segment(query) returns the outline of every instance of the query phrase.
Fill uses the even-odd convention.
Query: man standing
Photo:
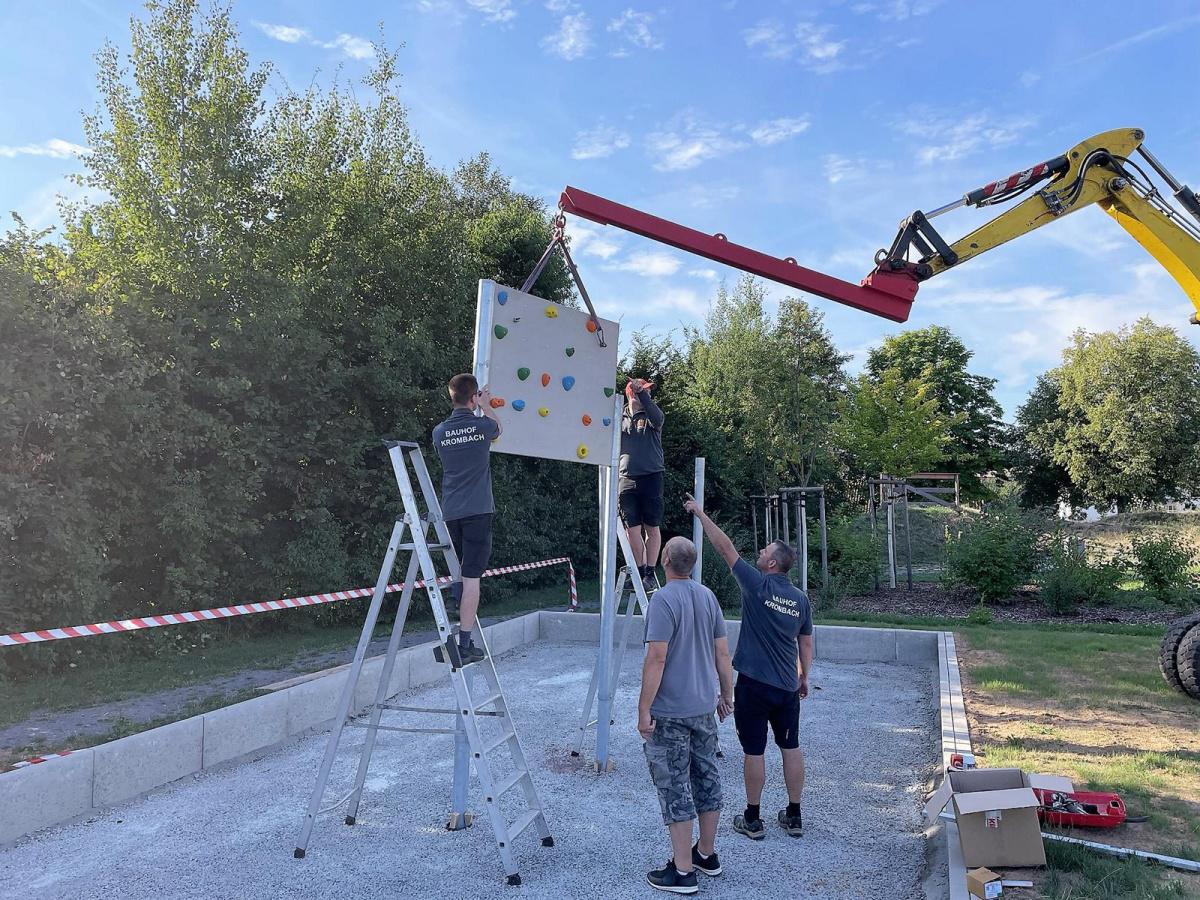
[[[636,377],[627,383],[625,391],[627,400],[621,423],[622,434],[619,467],[619,506],[635,561],[647,592],[653,591],[657,583],[655,575],[661,544],[660,529],[663,511],[663,474],[665,469],[662,445],[663,412],[649,396],[654,384]]]
[[[717,726],[713,709],[724,719],[732,707],[732,670],[723,614],[713,592],[689,578],[697,557],[696,547],[686,538],[674,537],[663,551],[667,584],[651,597],[646,619],[646,653],[639,704],[638,729],[646,742],[644,748],[672,846],[672,857],[662,869],[649,872],[646,881],[657,889],[675,893],[695,893],[699,889],[695,869],[714,877],[722,871],[714,846],[722,799],[717,759]],[[699,840],[693,845],[693,823],[699,817]]]
[[[778,822],[787,834],[798,838],[802,833],[801,797],[805,776],[804,757],[799,745],[800,701],[808,696],[813,654],[812,620],[808,597],[790,583],[787,574],[793,562],[793,551],[782,541],[774,541],[759,553],[756,569],[741,559],[729,537],[706,514],[690,495],[685,508],[699,519],[707,538],[732,570],[742,592],[742,623],[733,664],[738,673],[734,697],[734,722],[744,754],[744,775],[747,803],[744,813],[734,817],[734,830],[756,840],[766,836],[760,813],[760,800],[765,781],[765,752],[768,723],[781,753],[789,803],[778,815]]]
[[[502,430],[490,403],[490,395],[486,388],[481,390],[474,375],[458,374],[449,381],[448,389],[453,406],[452,414],[433,429],[432,438],[443,467],[442,492],[442,510],[460,563],[462,580],[451,585],[452,598],[459,603],[459,632],[457,649],[452,638],[446,643],[452,664],[458,667],[478,662],[485,657],[483,650],[473,644],[472,633],[475,626],[480,597],[480,579],[486,569],[491,550],[494,507],[490,467],[490,446]],[[475,413],[482,410],[482,418]]]

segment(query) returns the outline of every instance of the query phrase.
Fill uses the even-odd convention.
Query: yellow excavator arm
[[[1116,129],[1089,138],[1057,157],[973,191],[956,201],[925,214],[918,211],[903,222],[891,248],[876,254],[876,272],[904,273],[919,282],[1094,203],[1106,211],[1154,257],[1180,285],[1196,309],[1190,321],[1200,325],[1200,198],[1188,187],[1179,183],[1142,144],[1145,133],[1139,129]],[[1012,200],[1048,179],[1048,183],[1009,210],[951,244],[945,241],[928,220],[962,206],[985,207]],[[1131,158],[1136,152],[1168,184],[1182,211],[1160,192],[1142,166]]]

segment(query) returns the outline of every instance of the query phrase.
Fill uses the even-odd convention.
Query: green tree
[[[1134,502],[1156,502],[1195,495],[1200,489],[1200,417],[1195,414],[1196,397],[1200,394],[1200,353],[1173,330],[1145,319],[1115,332],[1077,332],[1072,345],[1064,351],[1063,364],[1049,375],[1058,385],[1059,420],[1049,419],[1029,437],[1035,448],[1067,472],[1081,501],[1103,507],[1124,508]]]
[[[948,443],[952,440],[951,430],[957,419],[943,414],[931,383],[919,380],[906,380],[897,369],[885,369],[877,376],[865,372],[852,381],[840,404],[839,416],[834,431],[835,440],[844,453],[851,472],[861,476],[876,476],[882,473],[901,477],[924,471],[941,459]]]
[[[1003,452],[1005,431],[1001,418],[1002,411],[994,396],[995,380],[971,373],[968,369],[973,354],[958,337],[944,327],[933,325],[923,329],[906,331],[890,337],[869,353],[866,370],[878,380],[886,370],[895,369],[904,381],[920,379],[930,385],[930,396],[937,400],[943,413],[954,419],[949,429],[950,439],[945,445],[942,456],[930,463],[931,467],[960,473],[965,494],[978,496],[985,492],[979,476],[1004,466]]]
[[[1067,470],[1053,458],[1053,447],[1063,438],[1064,421],[1059,403],[1060,387],[1053,371],[1040,376],[1026,401],[1018,410],[1013,431],[1012,471],[1021,488],[1020,503],[1026,507],[1056,507],[1061,501],[1076,505],[1080,500]]]

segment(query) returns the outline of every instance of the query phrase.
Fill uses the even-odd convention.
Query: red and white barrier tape
[[[10,646],[175,625],[334,602],[371,596],[374,588],[361,588],[350,590],[201,610],[34,631],[0,634],[0,646]],[[530,570],[565,563],[569,568],[571,608],[578,606],[574,570],[570,558],[561,557],[534,562],[490,569],[484,572],[485,577]],[[403,590],[403,583],[388,584],[387,593]],[[437,584],[448,584],[451,580],[448,575],[437,578]],[[424,587],[424,580],[415,582],[414,588]]]
[[[51,753],[45,756],[38,756],[25,760],[14,763],[10,766],[11,770],[22,768],[37,764],[46,762],[53,759],[70,755],[73,751],[67,750],[62,752]]]

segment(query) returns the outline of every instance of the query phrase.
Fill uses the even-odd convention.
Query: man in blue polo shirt
[[[760,551],[755,568],[741,559],[731,540],[689,495],[685,508],[698,518],[710,543],[731,568],[742,592],[742,622],[732,666],[738,673],[734,694],[734,722],[744,754],[744,776],[747,799],[746,811],[734,818],[734,830],[756,840],[766,836],[760,813],[760,800],[765,781],[765,752],[768,724],[782,755],[789,805],[777,815],[778,822],[787,834],[798,838],[802,833],[801,796],[805,778],[804,757],[799,745],[800,701],[807,697],[813,656],[813,628],[808,597],[788,581],[787,573],[793,562],[793,550],[781,541],[772,542]]]

